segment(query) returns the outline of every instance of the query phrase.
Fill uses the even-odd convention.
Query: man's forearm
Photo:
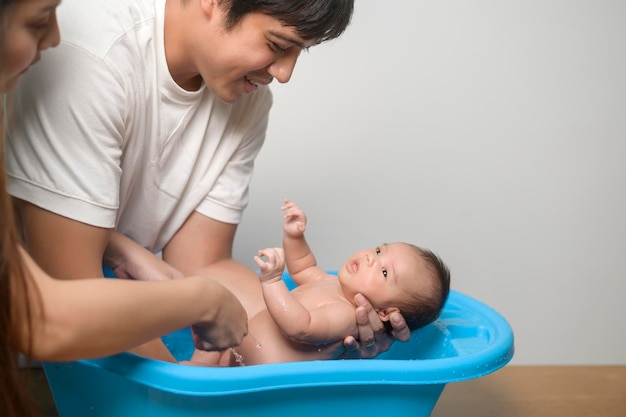
[[[103,259],[104,264],[114,269],[118,266],[128,261],[130,251],[134,250],[134,245],[140,246],[124,235],[114,230],[113,230],[110,235],[108,244],[104,252]]]

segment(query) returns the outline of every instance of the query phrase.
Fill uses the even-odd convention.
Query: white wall
[[[282,216],[279,209],[283,196],[296,200],[309,216],[308,238],[322,267],[333,269],[358,248],[404,239],[433,249],[446,260],[453,274],[453,288],[491,305],[510,321],[516,336],[515,364],[626,364],[626,195],[626,3],[620,0],[430,1],[419,0],[377,1],[358,0],[353,21],[343,38],[303,53],[290,84],[274,86],[275,102],[267,142],[258,160],[250,204],[236,240],[236,256],[250,266],[257,249],[281,244]]]

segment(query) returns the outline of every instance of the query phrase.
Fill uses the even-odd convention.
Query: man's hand
[[[404,319],[400,313],[393,313],[390,317],[390,321],[393,328],[392,337],[387,333],[382,322],[375,310],[366,298],[361,294],[356,294],[355,299],[358,306],[356,310],[356,316],[359,334],[359,342],[352,336],[345,337],[344,341],[345,351],[341,358],[346,359],[363,359],[372,358],[380,353],[389,349],[394,340],[407,341],[410,336],[410,331]]]

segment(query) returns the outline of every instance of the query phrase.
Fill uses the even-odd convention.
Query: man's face
[[[234,103],[243,95],[255,92],[258,86],[268,84],[275,79],[284,84],[289,81],[300,53],[304,49],[314,45],[313,41],[305,42],[297,34],[294,28],[285,26],[275,18],[259,13],[248,14],[234,27],[227,30],[224,26],[224,13],[216,4],[207,16],[200,32],[192,41],[193,45],[188,54],[194,67],[211,91],[223,102]]]

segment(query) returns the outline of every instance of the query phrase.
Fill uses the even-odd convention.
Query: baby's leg
[[[222,352],[209,352],[196,349],[193,354],[189,361],[180,361],[179,364],[193,366],[224,366],[221,364],[222,360],[222,355],[229,353],[229,350]]]

